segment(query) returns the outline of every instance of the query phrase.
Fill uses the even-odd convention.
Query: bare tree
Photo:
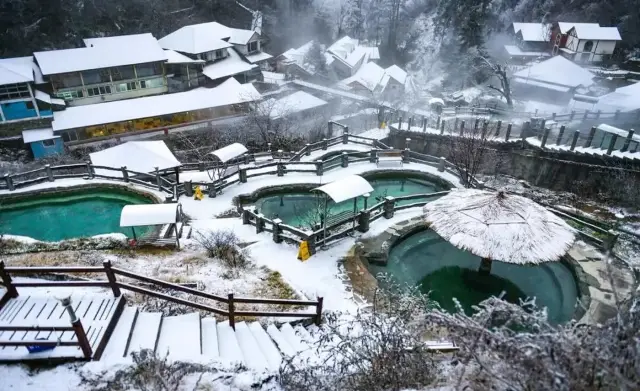
[[[513,107],[513,103],[507,64],[501,63],[491,58],[486,54],[475,49],[469,51],[470,55],[473,56],[472,63],[476,64],[476,69],[479,71],[484,71],[490,73],[490,75],[498,79],[500,86],[495,86],[489,83],[488,88],[498,92],[505,98],[507,105],[511,108]]]
[[[449,148],[448,160],[452,162],[462,181],[466,187],[470,187],[472,180],[480,170],[486,163],[486,158],[488,155],[489,138],[492,131],[491,127],[488,121],[482,122],[477,118],[473,126],[466,124],[464,120],[458,123],[457,129],[453,128],[449,128],[448,144]]]
[[[282,101],[274,98],[268,98],[253,104],[251,110],[246,117],[245,122],[251,131],[254,131],[264,144],[273,143],[279,138],[287,135],[292,126],[289,116],[293,111],[293,108],[282,103]]]

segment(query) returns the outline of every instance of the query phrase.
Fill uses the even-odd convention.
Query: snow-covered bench
[[[380,164],[399,164],[401,167],[403,164],[403,157],[401,151],[380,151],[377,153],[376,162],[377,166],[380,166]]]

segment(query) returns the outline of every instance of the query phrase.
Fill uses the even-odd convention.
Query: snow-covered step
[[[234,363],[245,364],[244,358],[234,331],[229,324],[228,321],[217,323],[217,330],[219,353],[221,358]]]
[[[101,360],[116,361],[125,357],[126,353],[126,349],[131,336],[138,312],[138,307],[126,307],[123,311],[103,353]]]
[[[158,312],[140,312],[138,315],[128,349],[127,350],[127,355],[133,352],[145,349],[155,350],[156,344],[162,321],[162,313]]]
[[[168,353],[169,360],[193,360],[201,355],[200,340],[201,336],[200,323],[200,314],[196,312],[182,315],[164,317],[161,327],[157,345],[156,351],[160,357],[164,357]]]
[[[280,331],[283,336],[288,344],[297,352],[301,352],[309,348],[302,342],[300,338],[295,332],[292,327],[289,323],[286,323],[281,326]]]
[[[261,351],[264,355],[269,365],[269,369],[273,371],[278,371],[282,362],[282,356],[273,341],[258,322],[251,322],[248,326]]]
[[[242,351],[245,362],[249,368],[258,371],[266,371],[269,367],[269,363],[259,347],[258,343],[245,322],[238,322],[235,326],[235,332],[238,342]]]
[[[211,317],[201,319],[201,347],[202,355],[207,358],[216,358],[220,357],[218,345],[217,326],[216,319]]]
[[[318,340],[312,336],[309,332],[308,330],[301,325],[297,325],[294,329],[295,332],[306,345],[309,346],[316,342]]]
[[[276,344],[282,354],[286,357],[292,357],[297,353],[288,343],[285,338],[277,328],[275,325],[272,324],[267,327],[267,333]]]

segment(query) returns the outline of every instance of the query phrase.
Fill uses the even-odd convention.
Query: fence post
[[[613,250],[614,247],[617,242],[618,238],[619,235],[614,231],[609,229],[607,237],[603,240],[603,248],[605,251],[609,251]]]
[[[93,179],[94,177],[94,173],[93,166],[92,166],[90,161],[86,161],[87,174],[88,174],[89,179]]]
[[[423,132],[426,133],[427,126],[428,124],[428,120],[427,118],[423,118]]]
[[[478,117],[476,117],[474,124],[474,132],[477,131],[477,130],[479,126],[480,118]]]
[[[440,124],[440,135],[443,135],[444,133],[445,128],[445,124],[446,120],[443,119]]]
[[[328,146],[328,142],[327,138],[323,138],[322,141],[322,150],[327,150]]]
[[[411,131],[411,130],[413,123],[413,117],[409,117],[408,120],[408,124],[407,131]]]
[[[12,178],[9,174],[5,174],[4,177],[6,183],[9,190],[10,191],[14,191],[15,189]]]
[[[526,140],[527,134],[530,128],[530,121],[529,123],[528,121],[524,123],[521,133],[521,137],[522,147],[523,149],[526,148]]]
[[[572,110],[570,116],[570,120],[573,120],[575,116],[576,113],[575,110]]]
[[[200,161],[199,160],[197,164],[198,166],[198,171],[202,172],[203,170],[204,172],[205,167],[204,162]]]
[[[320,161],[315,163],[316,173],[317,176],[322,176],[323,174],[323,161]]]
[[[91,359],[92,355],[92,349],[81,321],[77,316],[74,310],[72,305],[70,296],[60,300],[62,305],[68,314],[70,318],[73,329],[78,341],[78,343],[86,359]]]
[[[52,171],[51,166],[50,164],[46,164],[45,167],[45,171],[49,182],[53,182],[54,180],[53,174]]]
[[[194,196],[193,195],[193,188],[192,181],[190,180],[184,182],[185,196],[190,197]]]
[[[499,137],[502,125],[502,120],[498,120],[496,128],[495,136],[496,138]]]
[[[371,163],[375,163],[377,159],[377,151],[375,150],[370,150],[369,155],[369,162]]]
[[[454,131],[458,129],[458,124],[459,120],[458,117],[456,117],[454,123],[453,131],[454,129]]]
[[[318,327],[320,325],[322,320],[323,302],[323,297],[319,297],[317,298],[318,304],[316,307],[316,310],[315,323]]]
[[[305,146],[305,156],[310,156],[311,152],[311,144],[307,143]]]
[[[124,182],[129,182],[129,177],[128,173],[127,168],[126,166],[122,166],[121,169]]]
[[[460,126],[460,136],[463,136],[464,134],[465,120],[462,120]]]
[[[628,149],[633,138],[634,133],[634,129],[630,129],[626,138],[623,146],[621,150],[621,152],[626,152]]]
[[[439,172],[443,172],[445,171],[446,163],[446,158],[442,157],[440,157],[438,164],[438,170]]]
[[[586,141],[585,142],[584,146],[585,148],[589,148],[590,147],[594,137],[596,131],[596,127],[595,126],[591,128]]]
[[[156,182],[157,184],[158,190],[160,191],[162,190],[162,186],[161,177],[159,172],[159,168],[157,167],[155,167]]]
[[[361,210],[358,216],[358,231],[363,233],[368,232],[370,224],[370,212],[367,210]]]
[[[278,178],[284,176],[284,165],[280,162],[278,162],[276,168]]]
[[[508,142],[509,140],[512,129],[512,123],[509,123],[507,127],[507,128],[505,136],[505,142]]]
[[[0,261],[0,278],[7,291],[7,296],[13,298],[18,297],[18,293],[15,287],[12,283],[12,281],[11,276],[7,273],[5,269],[5,265],[4,261]]]
[[[277,243],[281,243],[282,241],[281,233],[281,229],[280,225],[282,224],[282,220],[278,218],[277,218],[272,221],[272,229],[273,227],[272,233],[272,237],[274,242]]]
[[[235,311],[234,300],[234,296],[233,292],[229,292],[228,295],[228,308],[229,324],[232,329],[235,330]]]
[[[246,183],[247,181],[247,169],[245,168],[240,168],[239,171],[239,181],[242,183]]]
[[[208,194],[209,198],[216,198],[217,196],[217,194],[216,181],[213,181],[208,187]]]
[[[342,137],[342,143],[344,144],[348,144],[349,138],[349,132],[348,127],[346,127],[343,132]]]
[[[112,290],[115,297],[119,297],[121,296],[121,292],[119,287],[117,284],[115,273],[113,272],[112,267],[111,261],[108,260],[103,262],[103,266],[105,270],[105,273],[110,284]]]
[[[611,155],[617,141],[618,134],[613,134],[612,133],[611,138],[607,151],[607,155]]]
[[[560,145],[563,136],[566,128],[565,125],[562,125],[559,130],[559,133],[556,141],[556,145]]]
[[[316,244],[315,235],[311,235],[306,238],[310,255],[312,255],[316,254]]]
[[[347,152],[342,152],[341,157],[341,167],[346,168],[344,167],[348,167],[349,163],[349,157]]]
[[[588,111],[590,110],[585,110],[584,117],[583,115],[583,120],[589,119],[588,118],[588,116],[590,112]]]
[[[328,124],[328,133],[327,133],[329,137],[332,137],[333,135],[333,122],[329,121]]]
[[[243,156],[243,160],[244,164],[249,164],[251,161],[251,156],[250,154],[246,154]]]
[[[574,133],[570,148],[570,151],[574,151],[580,134],[580,131],[578,130],[577,129]]]
[[[601,115],[601,110],[598,110],[596,114],[596,119],[599,119]]]
[[[264,231],[265,222],[263,214],[257,214],[256,217],[256,234],[258,234]]]
[[[395,202],[395,198],[391,196],[387,196],[384,200],[383,209],[383,214],[386,219],[391,219],[394,215]]]
[[[541,148],[544,148],[547,142],[548,137],[550,132],[550,128],[545,128],[544,131],[543,136],[541,142]]]
[[[242,223],[243,225],[247,225],[250,224],[250,214],[249,210],[245,209],[243,209],[241,213],[242,213]]]
[[[441,115],[438,115],[436,125],[436,127],[434,128],[439,129],[440,127],[441,119]]]

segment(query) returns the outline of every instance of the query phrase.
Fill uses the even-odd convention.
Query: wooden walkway
[[[118,316],[124,305],[124,297],[115,297],[110,293],[94,293],[71,294],[72,304],[78,318],[80,318],[95,357],[103,350],[108,338],[108,329],[113,329]],[[11,299],[0,310],[0,326],[23,327],[61,327],[68,328],[72,325],[69,316],[58,300],[50,295],[20,295],[19,297]],[[25,346],[0,346],[0,362],[52,359],[83,359],[83,353],[79,346],[57,346],[50,350],[30,354]],[[75,333],[71,331],[0,331],[0,342],[15,341],[28,341],[41,340],[67,342],[77,341]]]

